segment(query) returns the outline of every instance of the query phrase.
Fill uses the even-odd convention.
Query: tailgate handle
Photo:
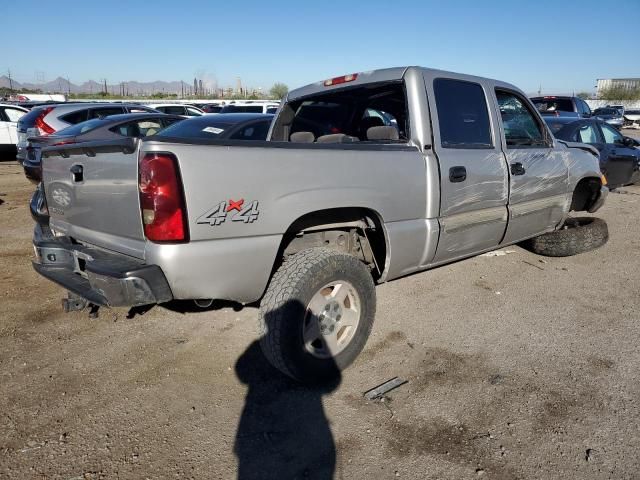
[[[74,164],[76,165],[71,166],[70,171],[72,173],[73,181],[76,182],[82,182],[83,180],[83,166],[78,164]]]

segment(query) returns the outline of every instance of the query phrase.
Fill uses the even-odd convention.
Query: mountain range
[[[28,89],[31,90],[40,90],[44,93],[97,93],[104,90],[104,84],[91,80],[78,85],[68,81],[67,79],[60,77],[48,82],[40,83],[18,82],[14,80],[10,82],[8,76],[0,76],[0,88],[10,88],[11,84],[14,90]],[[186,82],[174,81],[169,82],[165,81],[142,82],[132,81],[127,82],[123,82],[125,91],[132,95],[160,93],[170,93],[181,94],[183,84],[185,91],[189,88],[190,84]],[[121,92],[121,84],[107,84],[108,92],[117,94]]]

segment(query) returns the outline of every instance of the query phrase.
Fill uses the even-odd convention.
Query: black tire
[[[340,371],[349,366],[362,350],[370,334],[375,316],[376,302],[375,287],[371,274],[365,265],[353,256],[325,248],[312,248],[300,252],[286,259],[271,280],[260,306],[259,321],[261,336],[260,343],[262,351],[270,363],[283,373],[303,383],[315,383],[339,376]],[[330,282],[339,280],[350,282],[360,299],[359,322],[353,335],[342,351],[334,356],[322,359],[311,354],[305,347],[303,337],[303,324],[311,298]]]
[[[559,230],[547,233],[531,239],[525,242],[524,246],[535,253],[546,256],[557,257],[561,257],[572,256],[581,253],[587,252],[603,246],[608,241],[608,228],[606,222],[602,219],[591,217],[570,217]]]

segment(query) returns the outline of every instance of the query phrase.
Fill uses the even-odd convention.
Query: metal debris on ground
[[[540,266],[533,263],[529,262],[525,260],[523,260],[523,264],[524,263],[531,266],[536,268],[540,270],[545,270],[544,268]]]
[[[399,377],[394,377],[386,382],[364,393],[365,399],[370,400],[374,400],[379,398],[383,396],[390,391],[408,382],[408,381]]]
[[[517,252],[514,250],[495,250],[479,255],[482,257],[493,257],[502,256]]]

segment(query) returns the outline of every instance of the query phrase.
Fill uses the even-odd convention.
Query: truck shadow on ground
[[[341,378],[338,368],[332,363],[331,379],[312,386],[302,385],[285,376],[270,365],[261,350],[259,341],[254,341],[240,356],[235,366],[235,371],[239,379],[248,389],[234,444],[234,452],[238,460],[238,479],[332,479],[335,471],[336,461],[336,446],[322,403],[322,397],[338,388]],[[271,328],[271,319],[278,313],[274,313],[266,319],[268,328]]]

